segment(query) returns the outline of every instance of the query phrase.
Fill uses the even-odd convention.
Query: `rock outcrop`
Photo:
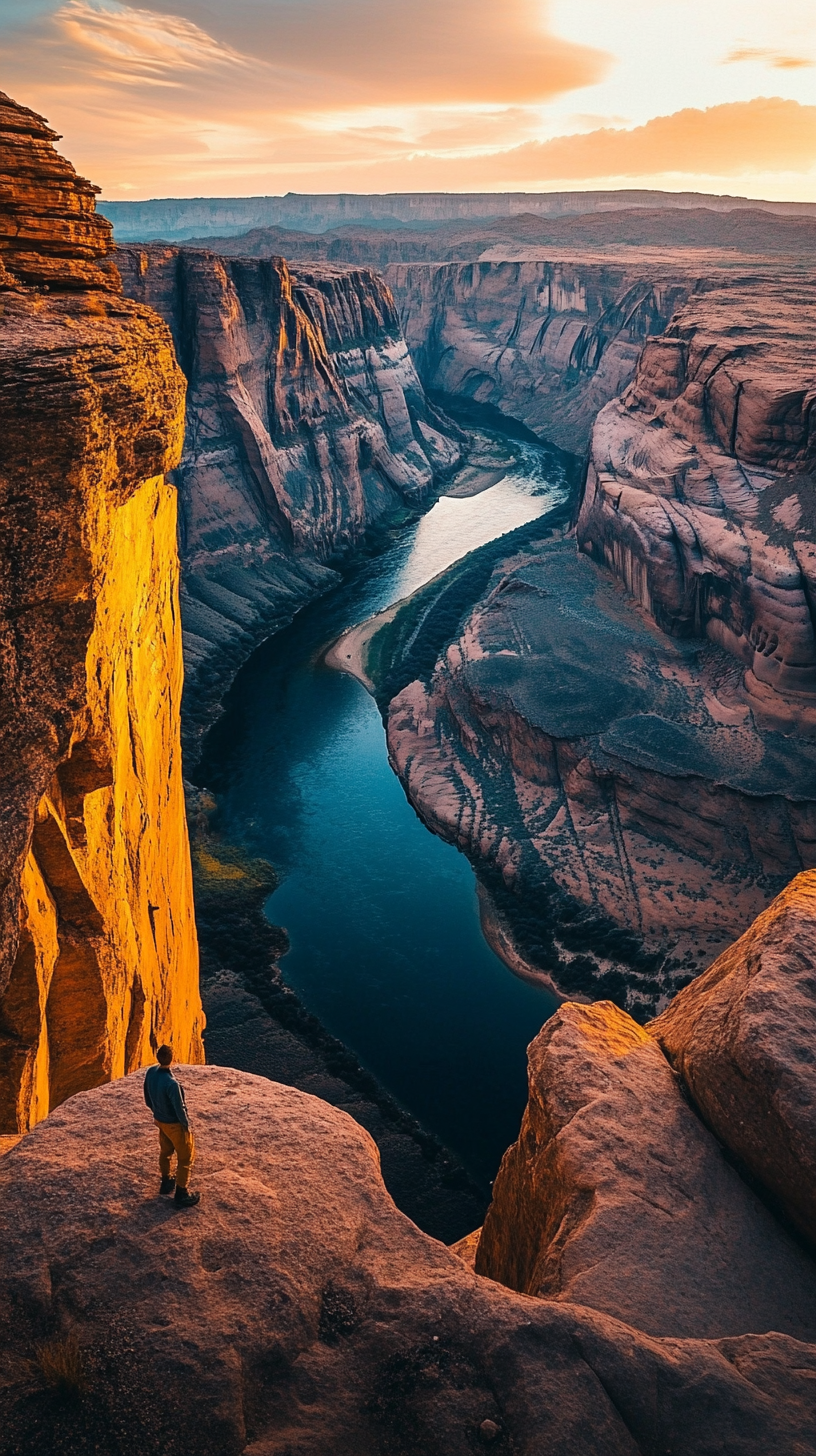
[[[812,507],[816,470],[816,367],[813,354],[816,314],[812,283],[764,279],[751,285],[725,287],[690,299],[661,338],[648,342],[629,390],[600,414],[593,431],[590,466],[578,526],[578,545],[616,573],[662,629],[676,635],[708,635],[746,665],[745,683],[753,716],[760,725],[785,732],[816,733],[816,637],[813,620],[816,585],[816,518]]]
[[[0,197],[0,234],[5,241],[0,344],[0,511],[0,655],[4,685],[0,705],[0,1129],[24,1130],[70,1095],[142,1065],[160,1040],[170,1037],[185,1058],[201,1057],[201,1019],[189,855],[181,779],[179,715],[182,682],[175,492],[163,477],[180,457],[185,389],[167,328],[153,312],[120,297],[118,276],[95,261],[109,243],[108,224],[94,218],[92,190],[54,150],[44,122],[5,98],[0,109],[4,165],[14,172]]]
[[[717,1340],[653,1338],[607,1315],[576,1305],[530,1299],[470,1273],[450,1250],[421,1234],[391,1203],[381,1182],[373,1143],[352,1119],[307,1095],[236,1071],[204,1066],[181,1071],[200,1148],[196,1177],[203,1198],[197,1210],[181,1215],[157,1195],[155,1131],[143,1109],[140,1074],[74,1098],[0,1160],[0,1182],[6,1219],[0,1289],[5,1367],[1,1452],[91,1451],[170,1456],[195,1448],[206,1456],[327,1456],[464,1456],[484,1448],[530,1456],[543,1450],[587,1456],[682,1450],[685,1456],[766,1456],[767,1451],[816,1452],[816,1349],[783,1333],[744,1334]],[[61,1399],[47,1384],[59,1351],[72,1351],[74,1399]],[[101,1127],[118,1154],[88,1143],[87,1126]]]
[[[573,539],[543,544],[496,569],[486,593],[427,681],[409,683],[388,708],[388,750],[413,802],[429,825],[464,849],[477,865],[492,871],[518,945],[567,992],[609,996],[641,1017],[674,991],[745,929],[802,866],[816,862],[815,745],[756,729],[732,657],[709,641],[667,637],[637,608],[622,585],[576,552]]]
[[[112,225],[95,210],[95,195],[99,189],[77,175],[70,163],[56,152],[53,143],[59,138],[39,115],[21,106],[0,91],[0,136],[3,148],[0,157],[0,289],[20,284],[65,289],[101,288],[120,292],[119,280],[108,255],[112,252]]]
[[[816,331],[812,292],[792,275],[704,288],[690,296],[663,334],[642,346],[635,379],[596,419],[577,531],[583,564],[572,542],[543,545],[500,571],[427,682],[412,683],[390,704],[389,743],[393,760],[423,818],[502,877],[510,926],[537,915],[532,959],[570,991],[607,994],[640,1016],[739,934],[796,873],[816,863],[816,795],[813,789],[816,663],[813,611],[816,520],[812,512],[816,381],[811,350]],[[587,914],[632,935],[653,958],[634,974],[620,939],[587,929]]]
[[[699,265],[679,256],[669,263],[637,258],[622,260],[585,256],[568,249],[568,256],[545,254],[541,260],[437,264],[391,265],[384,273],[397,301],[407,342],[425,388],[495,408],[565,450],[583,455],[598,411],[630,382],[646,337],[661,333],[693,288]]]
[[[811,1343],[816,1342],[816,1264],[783,1229],[725,1159],[720,1146],[683,1097],[678,1079],[653,1038],[608,1001],[588,1006],[567,1004],[549,1021],[529,1048],[529,1100],[518,1141],[506,1154],[494,1184],[493,1199],[478,1246],[475,1270],[521,1292],[591,1306],[653,1335],[709,1338],[775,1329]],[[783,1028],[805,1036],[809,1027],[787,1002],[770,1019],[768,1042],[773,1044]],[[774,1119],[760,1106],[743,1109],[770,1142],[776,1130]],[[706,1040],[712,1066],[721,1063],[717,1047]],[[784,1031],[778,1043],[778,1056],[785,1056]]]
[[[292,275],[284,259],[240,260],[168,248],[121,249],[116,257],[127,295],[153,306],[169,322],[188,383],[186,444],[177,476],[181,502],[182,600],[188,680],[187,709],[191,723],[205,723],[234,672],[260,639],[290,619],[298,607],[337,579],[328,563],[359,543],[369,529],[399,509],[415,508],[459,459],[458,431],[429,407],[407,351],[392,298],[381,279],[369,271],[324,267]]]
[[[750,929],[701,976],[692,982],[648,1028],[681,1075],[702,1115],[717,1136],[779,1201],[783,1209],[812,1244],[816,1241],[816,976],[814,972],[814,935],[816,931],[816,871],[799,875]]]

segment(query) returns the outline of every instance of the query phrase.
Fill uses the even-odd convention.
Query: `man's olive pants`
[[[165,1123],[156,1121],[156,1125],[159,1129],[160,1150],[159,1167],[163,1178],[171,1177],[171,1160],[175,1152],[177,1156],[176,1187],[185,1190],[189,1181],[191,1168],[195,1157],[195,1146],[192,1132],[178,1123]]]

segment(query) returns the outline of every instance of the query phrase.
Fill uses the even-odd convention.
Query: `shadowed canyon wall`
[[[154,248],[118,250],[117,261],[128,295],[153,306],[169,322],[188,381],[186,440],[177,478],[181,500],[182,600],[187,670],[186,717],[192,725],[205,723],[234,673],[258,641],[290,619],[298,607],[338,579],[329,563],[360,543],[367,530],[407,507],[416,508],[460,458],[457,430],[428,404],[405,344],[393,300],[381,278],[370,271],[319,266],[293,274],[284,259],[224,259],[204,253]]]
[[[694,277],[686,259],[670,264],[638,261],[624,262],[581,259],[561,261],[485,261],[457,264],[391,265],[384,272],[397,301],[408,344],[426,388],[496,408],[562,448],[582,455],[596,414],[630,381],[646,337],[662,331],[694,285]]]
[[[677,636],[706,635],[746,665],[745,683],[754,718],[765,727],[810,734],[816,729],[816,638],[813,633],[816,592],[816,363],[816,304],[812,283],[763,279],[760,284],[726,287],[691,299],[660,338],[648,342],[629,390],[602,412],[594,426],[588,477],[578,525],[578,544],[621,578],[646,612],[666,631]]]
[[[409,684],[389,707],[389,743],[393,760],[425,819],[498,875],[510,922],[533,921],[524,934],[534,962],[570,991],[612,995],[640,1015],[666,997],[750,922],[795,873],[816,863],[814,554],[814,308],[811,286],[781,269],[779,275],[721,279],[690,291],[663,333],[628,352],[638,366],[634,381],[596,416],[576,541],[541,544],[501,568],[428,682]],[[488,397],[513,401],[514,371],[505,397],[498,366],[484,387]],[[463,368],[464,343],[439,366]]]
[[[167,328],[154,313],[121,297],[118,274],[105,263],[111,244],[109,225],[94,213],[93,189],[53,149],[54,134],[33,114],[0,96],[0,144],[4,167],[0,229],[0,430],[4,442],[0,486],[4,529],[0,545],[0,963],[0,1128],[23,1131],[68,1096],[142,1065],[162,1039],[171,1039],[181,1061],[202,1059],[197,950],[181,773],[179,715],[182,679],[175,493],[163,475],[176,464],[181,448],[184,388]]]

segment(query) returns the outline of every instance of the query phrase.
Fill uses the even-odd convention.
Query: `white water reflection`
[[[408,544],[408,554],[401,570],[394,575],[392,602],[412,593],[469,553],[543,515],[565,497],[565,486],[553,482],[553,465],[534,447],[520,445],[518,463],[501,481],[477,495],[464,498],[442,496],[418,523]]]

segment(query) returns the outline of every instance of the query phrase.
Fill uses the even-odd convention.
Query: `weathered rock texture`
[[[18,282],[28,285],[81,289],[90,287],[121,291],[118,276],[106,256],[112,250],[112,227],[105,217],[95,212],[95,193],[99,190],[77,175],[72,165],[55,151],[53,143],[59,136],[48,127],[44,119],[0,92],[0,288],[12,287]]]
[[[767,1456],[768,1451],[816,1452],[816,1349],[783,1333],[745,1334],[720,1340],[657,1339],[589,1308],[526,1298],[470,1273],[448,1249],[428,1238],[395,1209],[382,1186],[373,1143],[352,1119],[309,1096],[239,1072],[203,1066],[181,1071],[201,1151],[195,1179],[203,1191],[199,1209],[184,1215],[157,1197],[155,1132],[142,1104],[140,1075],[73,1099],[0,1160],[0,1183],[7,1223],[0,1289],[6,1376],[0,1452],[88,1451],[172,1455],[194,1449],[208,1456],[386,1456],[465,1456],[486,1447],[522,1455],[616,1456],[682,1450],[685,1456]],[[61,1404],[16,1356],[30,1357],[45,1337],[57,1340],[74,1333],[87,1370],[87,1394]],[[118,1155],[112,1165],[106,1146],[88,1144],[87,1127],[103,1127]]]
[[[811,284],[764,279],[754,285],[724,288],[691,298],[664,334],[644,348],[632,386],[600,414],[593,431],[589,473],[578,525],[578,544],[622,578],[638,601],[665,631],[678,635],[708,635],[746,665],[745,683],[754,717],[761,725],[786,731],[816,733],[816,640],[813,617],[816,586],[816,516],[812,505],[816,475],[816,362],[816,305]]]
[[[526,944],[524,917],[539,916],[531,959],[567,990],[608,995],[640,1016],[733,940],[799,870],[816,862],[815,745],[755,728],[734,659],[709,641],[667,637],[636,607],[622,585],[576,552],[573,539],[541,545],[495,571],[488,591],[426,682],[413,682],[392,701],[387,715],[391,759],[425,822],[502,877],[507,911]],[[652,954],[644,963],[626,949],[624,931]]]
[[[683,1097],[678,1080],[653,1038],[608,1001],[589,1006],[566,1005],[550,1020],[529,1048],[529,1100],[518,1141],[503,1159],[476,1256],[475,1270],[523,1293],[590,1305],[654,1335],[715,1337],[774,1329],[811,1342],[816,1340],[816,1263],[792,1240],[724,1158],[721,1148]],[[788,1002],[770,1017],[767,1040],[772,1045],[783,1027],[796,1038],[809,1028]],[[771,1139],[776,1128],[763,1105],[750,1108],[751,1120]],[[718,1047],[706,1043],[713,1064],[719,1064]]]
[[[43,254],[50,292],[16,286],[7,271],[0,329],[0,511],[0,662],[4,681],[0,701],[0,1129],[24,1130],[66,1097],[141,1065],[161,1039],[172,1039],[183,1057],[201,1057],[201,1021],[189,856],[181,780],[179,713],[182,681],[175,492],[162,477],[180,454],[184,391],[168,330],[156,315],[112,292],[78,287],[83,281],[106,282],[87,262],[93,199],[83,182],[75,258],[69,229],[56,232],[60,248]],[[15,164],[20,175],[62,177],[60,196],[70,199],[72,171],[54,152],[38,119],[6,102],[4,123],[15,118]],[[0,228],[17,230],[29,248],[57,204],[47,184],[41,199],[32,180],[34,224],[25,221],[19,194],[10,223],[3,203]],[[37,278],[36,266],[12,251],[10,260],[28,280]]]
[[[794,275],[708,285],[688,298],[663,334],[642,346],[635,379],[596,419],[577,529],[578,546],[598,567],[581,565],[572,542],[544,547],[496,574],[458,639],[440,660],[430,682],[410,685],[390,706],[389,739],[393,761],[426,820],[500,873],[518,897],[510,922],[526,914],[531,890],[556,885],[556,919],[581,925],[586,911],[630,932],[657,958],[639,979],[620,980],[621,946],[589,936],[593,970],[575,935],[543,947],[544,966],[569,989],[611,995],[634,1011],[677,988],[683,974],[738,935],[796,873],[816,863],[816,801],[812,739],[816,725],[816,640],[813,616],[816,517],[813,513],[816,313],[811,290]],[[538,918],[553,921],[552,895]]]
[[[816,1243],[816,974],[814,970],[814,939],[816,935],[816,871],[799,875],[740,940],[677,997],[649,1029],[684,1080],[698,1108],[716,1134],[778,1199],[792,1220],[812,1243]]]
[[[425,387],[496,408],[565,450],[583,454],[597,412],[629,383],[646,337],[661,333],[695,284],[694,265],[680,256],[671,262],[582,260],[580,254],[566,261],[511,261],[389,266],[384,273],[397,301],[407,342]]]
[[[165,248],[119,250],[117,260],[127,294],[156,308],[170,324],[188,384],[186,444],[177,476],[181,500],[182,600],[191,718],[204,720],[237,667],[261,638],[290,618],[300,605],[337,579],[327,563],[360,541],[367,530],[399,507],[417,506],[432,488],[435,476],[452,470],[460,457],[455,428],[437,417],[428,404],[407,351],[392,298],[381,279],[369,271],[325,268],[292,276],[284,259],[238,260]]]

